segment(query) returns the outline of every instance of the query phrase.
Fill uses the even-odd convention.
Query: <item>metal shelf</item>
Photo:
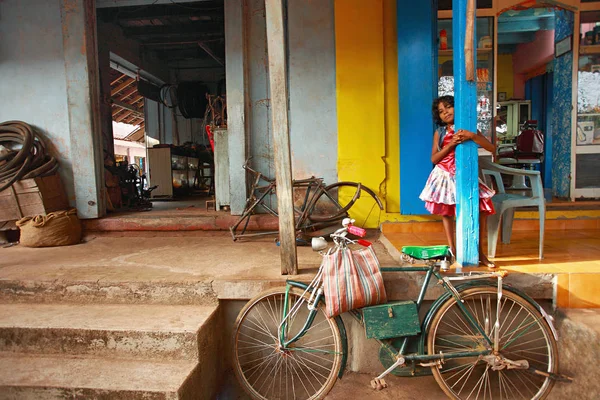
[[[580,45],[580,49],[579,53],[582,54],[600,54],[600,45],[582,45],[581,47]]]

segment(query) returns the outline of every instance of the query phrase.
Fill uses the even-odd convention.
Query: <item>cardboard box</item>
[[[69,203],[61,180],[58,174],[54,174],[50,176],[23,180],[16,182],[10,187],[0,193],[0,227],[3,222],[12,221],[17,221],[23,217],[32,216],[40,214],[44,215],[50,212],[69,209]]]

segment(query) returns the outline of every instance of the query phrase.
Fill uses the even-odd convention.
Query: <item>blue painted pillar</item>
[[[571,113],[573,105],[572,94],[572,82],[573,52],[571,51],[554,60],[553,88],[552,151],[552,181],[553,195],[562,198],[570,197],[571,173]],[[574,22],[574,16],[572,12],[564,10],[555,10],[555,43],[573,34]]]
[[[437,58],[435,52],[436,46],[437,14],[437,1],[408,2],[399,1],[397,8],[398,60],[400,155],[400,214],[429,214],[419,196],[431,171],[432,166],[430,158],[434,128],[431,110],[432,101],[437,95]]]
[[[457,213],[456,231],[457,261],[461,266],[469,266],[478,265],[479,255],[478,251],[479,243],[479,201],[478,178],[478,157],[477,146],[472,140],[457,146],[456,153]],[[464,129],[475,132],[477,117],[476,81],[466,81],[466,60],[464,49],[466,30],[467,0],[453,0],[453,64],[455,84],[455,129]],[[473,46],[474,68],[476,68],[476,35],[474,31],[473,40]]]

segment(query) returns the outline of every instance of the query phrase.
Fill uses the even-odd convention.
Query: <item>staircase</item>
[[[214,399],[217,393],[224,366],[220,353],[222,338],[218,333],[221,326],[221,313],[216,299],[193,285],[129,285],[123,282],[120,287],[106,287],[101,285],[69,286],[53,285],[50,281],[35,283],[2,280],[0,286],[0,399],[54,399],[75,398],[100,399]]]

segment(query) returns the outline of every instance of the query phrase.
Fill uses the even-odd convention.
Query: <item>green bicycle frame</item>
[[[433,266],[427,267],[382,267],[381,272],[425,272],[426,275],[416,302],[417,311],[419,310],[424,300],[432,276],[435,276],[446,292],[434,303],[435,306],[442,298],[446,300],[452,296],[456,299],[459,308],[466,318],[468,322],[485,340],[491,347],[494,343],[491,339],[476,321],[473,315],[461,301],[460,294],[449,282],[445,280]],[[487,355],[491,353],[491,349],[456,353],[445,355],[428,355],[424,354],[424,348],[419,345],[419,350],[420,354],[406,356],[406,361],[430,361],[434,360],[455,358],[470,357],[480,355]],[[312,324],[316,315],[316,308],[310,311],[303,327],[293,338],[286,340],[287,320],[282,323],[279,334],[280,342],[284,349],[304,336]],[[296,287],[306,291],[308,285],[303,283],[290,280],[286,282],[286,288],[285,301],[282,318],[288,313],[288,295],[291,287]],[[376,340],[394,356],[398,354],[404,354],[410,337],[404,337],[398,352],[390,344],[380,340]],[[320,294],[315,296],[314,305],[324,301],[324,296]],[[349,313],[362,324],[362,319],[360,313]],[[428,322],[427,318],[423,322],[424,327],[428,326]],[[420,336],[424,337],[426,332],[423,330]],[[344,350],[344,358],[347,357],[345,349]],[[337,325],[343,324],[340,320]]]

